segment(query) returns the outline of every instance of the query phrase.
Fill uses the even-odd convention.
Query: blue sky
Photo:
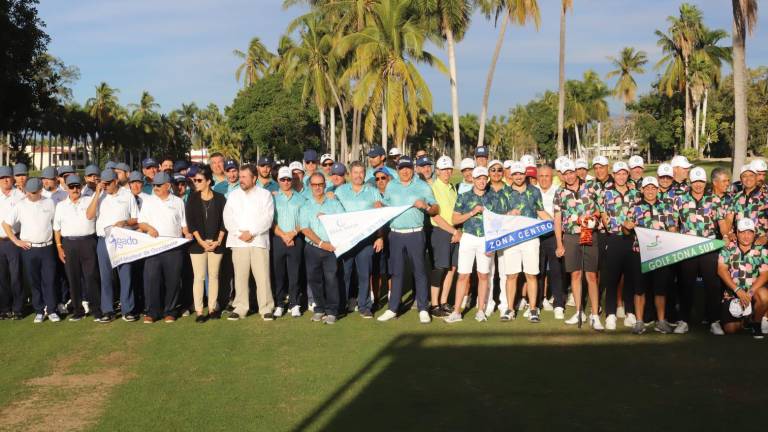
[[[282,9],[280,0],[42,0],[39,9],[52,41],[48,49],[67,63],[80,67],[81,78],[74,86],[75,99],[82,103],[94,93],[95,86],[103,80],[120,90],[119,97],[122,104],[135,103],[144,89],[155,96],[163,111],[175,110],[181,103],[193,101],[202,106],[212,101],[222,107],[231,103],[239,87],[233,76],[239,60],[231,54],[234,48],[245,50],[251,37],[258,35],[273,52],[278,40],[290,20],[301,13],[301,8]],[[651,66],[661,57],[653,31],[667,28],[666,17],[676,13],[679,2],[667,0],[576,0],[574,11],[568,15],[566,73],[568,78],[577,78],[590,68],[603,75],[611,69],[607,56],[617,55],[624,45],[646,50],[650,60],[646,73],[638,78],[641,91],[646,91],[658,73]],[[559,0],[540,0],[542,23],[538,33],[533,26],[509,28],[496,71],[489,106],[490,114],[504,115],[515,104],[524,103],[549,89],[556,89],[559,28]],[[477,13],[465,38],[457,47],[457,57],[460,109],[462,113],[479,113],[487,70],[497,35],[497,28]],[[747,42],[747,60],[750,67],[768,64],[768,10],[762,8],[756,32]],[[724,0],[691,0],[702,9],[707,26],[731,31],[731,4]],[[450,111],[450,98],[447,77],[424,66],[422,71],[432,90],[435,111]],[[431,51],[447,62],[446,53],[432,46]],[[621,108],[616,101],[611,101],[610,108],[614,114]]]

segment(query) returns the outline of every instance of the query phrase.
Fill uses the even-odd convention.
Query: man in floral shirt
[[[633,328],[633,333],[638,334],[644,333],[645,329],[643,321],[645,304],[645,291],[653,292],[657,318],[655,330],[662,333],[670,333],[672,328],[665,318],[666,294],[666,288],[670,275],[670,267],[662,267],[647,273],[641,273],[641,261],[636,237],[633,246],[634,263],[632,267],[633,275],[631,282],[635,295],[634,299],[637,322]],[[671,201],[658,198],[659,184],[657,179],[653,177],[645,177],[641,185],[642,198],[630,209],[623,226],[628,230],[632,230],[636,227],[675,232],[678,226],[677,217]]]
[[[582,290],[582,271],[586,276],[591,307],[590,324],[596,330],[603,330],[598,313],[599,302],[597,280],[598,263],[599,255],[597,242],[593,241],[590,246],[580,244],[580,238],[583,226],[590,229],[597,228],[599,215],[594,192],[576,175],[574,162],[565,159],[560,166],[565,183],[563,187],[556,193],[554,200],[554,228],[557,246],[556,253],[558,257],[564,257],[564,263],[565,271],[571,274],[571,285],[577,312],[565,322],[572,325],[580,322],[586,318],[581,308]]]
[[[612,167],[614,183],[613,187],[603,190],[598,199],[598,207],[601,214],[602,225],[606,227],[604,259],[600,280],[601,291],[606,293],[606,330],[616,330],[618,286],[623,275],[625,279],[625,284],[632,272],[631,266],[635,265],[632,254],[632,237],[628,235],[623,226],[629,210],[637,201],[639,194],[638,190],[628,188],[629,167],[623,162],[615,162]],[[633,291],[625,288],[622,292],[623,302],[629,312],[625,320],[625,326],[632,327],[636,321],[633,304]]]
[[[750,163],[742,167],[740,171],[740,178],[743,186],[743,190],[735,194],[727,211],[726,220],[726,226],[730,240],[734,240],[734,234],[731,229],[738,221],[744,218],[752,219],[756,224],[756,234],[757,238],[756,243],[762,245],[766,243],[766,233],[768,230],[768,195],[763,188],[758,187],[756,173]]]
[[[768,310],[768,289],[766,285],[768,278],[768,248],[754,244],[756,225],[751,219],[745,218],[739,221],[737,225],[737,241],[731,243],[720,251],[718,265],[718,274],[726,286],[721,309],[721,320],[724,332],[730,334],[737,332],[746,326],[751,330],[754,337],[762,339],[768,331],[768,320],[765,315]],[[734,299],[738,299],[741,309],[751,306],[752,310],[751,320],[747,321],[745,317],[735,317],[730,311],[731,303]]]
[[[690,171],[690,191],[677,197],[674,202],[675,208],[679,216],[679,225],[680,233],[712,239],[718,238],[725,230],[725,223],[722,219],[722,202],[718,196],[706,192],[707,178],[705,170],[699,166]],[[694,300],[694,291],[696,280],[699,276],[703,279],[706,289],[706,315],[712,334],[723,334],[719,321],[719,304],[722,294],[720,282],[716,276],[717,251],[684,260],[680,264],[680,278],[678,286],[682,289],[678,294],[680,305],[680,318],[674,332],[681,335],[689,330],[690,315]]]

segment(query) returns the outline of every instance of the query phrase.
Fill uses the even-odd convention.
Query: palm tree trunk
[[[702,121],[700,134],[701,138],[706,136],[706,121],[707,115],[708,93],[708,87],[704,92],[704,97],[702,105],[703,105],[702,112]]]
[[[601,145],[601,123],[599,120],[597,123],[597,144],[599,148]]]
[[[381,135],[382,147],[387,151],[387,119],[386,100],[386,96],[382,104],[381,123]]]
[[[460,126],[459,125],[459,106],[457,86],[457,73],[456,68],[455,45],[452,28],[448,25],[444,25],[447,42],[450,79],[451,103],[453,127],[454,161],[458,162],[461,158]]]
[[[684,148],[688,149],[693,147],[693,138],[692,140],[694,123],[693,120],[693,115],[689,84],[686,80],[685,87],[685,114],[684,137]],[[688,75],[686,71],[686,76]]]
[[[697,102],[695,113],[695,124],[694,143],[694,147],[699,154],[700,133],[699,135],[700,125],[700,120],[701,104]]]
[[[479,122],[479,131],[477,145],[478,147],[483,145],[484,140],[485,126],[487,114],[490,91],[496,66],[510,17],[509,16],[509,11],[505,11],[499,32],[494,52],[487,76]]]
[[[561,6],[560,30],[559,64],[559,79],[558,102],[558,123],[557,146],[557,152],[558,156],[564,155],[564,145],[563,141],[564,127],[565,95],[565,54],[566,32],[566,8]]]
[[[576,151],[578,156],[581,157],[583,154],[581,147],[580,137],[578,125],[574,124],[574,130],[576,142]]]
[[[332,105],[329,110],[330,120],[330,153],[332,157],[336,160],[336,142],[335,113],[335,109]]]
[[[734,18],[733,29],[733,45],[732,49],[734,93],[734,113],[735,117],[734,126],[733,172],[736,173],[745,162],[747,150],[748,126],[747,109],[745,48],[746,18],[742,0],[732,0],[732,5]]]
[[[355,108],[353,108],[352,119],[352,150],[353,159],[357,160],[359,158],[360,154],[358,147],[359,145],[359,137],[357,133],[359,123],[358,122],[358,110]]]
[[[327,148],[327,140],[326,121],[326,117],[324,108],[318,107],[319,114],[320,118],[321,140],[321,146],[324,152]]]

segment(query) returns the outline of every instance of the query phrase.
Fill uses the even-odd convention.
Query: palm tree
[[[242,74],[244,87],[247,87],[260,79],[271,71],[271,66],[274,56],[263,44],[258,37],[254,37],[250,42],[247,53],[241,51],[237,49],[233,50],[233,54],[239,58],[243,59],[243,63],[237,68],[235,73],[236,81],[240,81]]]
[[[117,97],[119,90],[111,88],[106,82],[101,82],[96,88],[96,96],[88,99],[86,103],[86,107],[89,114],[95,122],[96,126],[96,140],[99,144],[99,147],[103,147],[106,143],[106,134],[108,125],[115,120],[119,113],[120,109],[119,103]],[[96,153],[95,143],[92,150]]]
[[[753,32],[757,22],[758,5],[757,0],[732,0],[733,18],[733,64],[734,98],[734,109],[735,113],[734,130],[733,173],[744,164],[746,155],[748,134],[747,101],[746,83],[747,79],[746,59],[746,35]]]
[[[622,110],[622,120],[624,117],[624,112],[626,105],[634,101],[636,97],[637,85],[633,74],[643,74],[645,71],[643,66],[648,63],[646,51],[637,51],[632,47],[624,47],[618,57],[608,57],[615,69],[606,74],[606,79],[619,76],[613,91],[614,96],[622,101],[623,105]]]
[[[566,26],[566,12],[573,7],[573,0],[561,0],[560,28],[559,69],[559,81],[558,104],[558,123],[557,150],[558,156],[562,156],[564,152],[563,136],[565,116],[565,58]]]
[[[494,52],[488,72],[479,122],[479,129],[477,146],[482,146],[484,141],[485,120],[487,116],[488,102],[495,69],[503,42],[507,26],[510,20],[522,26],[526,24],[529,19],[534,21],[537,31],[540,26],[540,12],[537,0],[479,0],[480,7],[487,19],[493,18],[496,24],[500,15],[502,20],[498,35]]]
[[[706,124],[706,110],[709,88],[718,87],[721,79],[721,71],[723,62],[732,63],[731,47],[717,46],[720,41],[729,35],[723,30],[713,30],[703,27],[701,35],[695,47],[691,57],[690,72],[690,84],[691,98],[696,110],[695,117],[695,148],[701,154],[705,148],[699,146],[701,138],[705,136],[705,128],[700,126]]]
[[[368,107],[364,128],[366,138],[372,142],[379,112],[381,117],[382,146],[386,148],[387,137],[392,136],[396,145],[401,145],[409,133],[417,129],[419,111],[423,109],[429,112],[432,108],[432,96],[426,83],[416,67],[415,62],[421,62],[436,66],[442,72],[447,71],[441,61],[422,48],[428,31],[427,25],[411,13],[412,2],[408,0],[383,0],[373,6],[372,18],[363,30],[343,37],[338,43],[337,52],[342,56],[353,50],[355,55],[349,67],[342,76],[342,80],[357,80],[353,95],[353,103],[356,108]]]

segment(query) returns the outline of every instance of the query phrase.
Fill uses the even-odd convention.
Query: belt
[[[403,229],[397,229],[391,228],[390,231],[393,232],[402,234],[420,232],[423,230],[423,227],[417,227],[419,228]]]
[[[96,237],[94,233],[89,235],[81,236],[64,236],[63,238],[64,240],[73,241],[83,240],[92,239]]]
[[[7,241],[11,239],[7,237],[0,237],[0,241]]]
[[[49,242],[37,243],[30,242],[31,247],[36,248],[40,248],[49,246],[53,244],[53,241],[47,241]]]

